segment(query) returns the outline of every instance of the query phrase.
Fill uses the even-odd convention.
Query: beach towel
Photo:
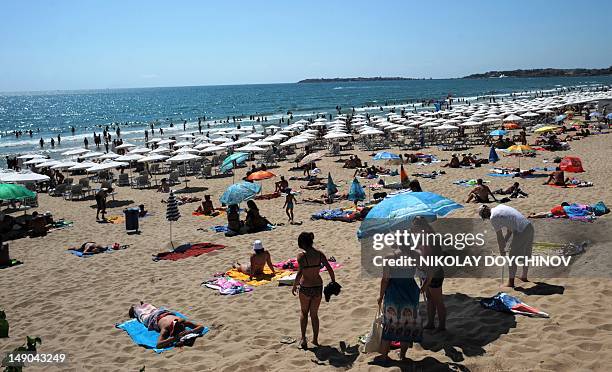
[[[115,247],[114,249],[112,245],[108,245],[104,251],[97,253],[89,253],[85,254],[77,250],[73,249],[68,249],[67,251],[72,254],[78,257],[85,258],[101,253],[111,253],[115,251],[125,249],[129,247],[129,245],[125,245],[121,246],[117,245],[116,249]]]
[[[332,221],[353,222],[357,220],[359,216],[359,211],[362,209],[358,208],[357,210],[353,209],[335,208],[337,209],[325,209],[317,212],[311,215],[311,220],[328,220]]]
[[[257,195],[254,199],[257,200],[268,200],[277,198],[281,196],[281,193],[279,192],[273,192],[275,193]]]
[[[158,353],[172,349],[174,346],[159,349],[155,347],[157,345],[157,341],[159,337],[159,332],[154,331],[150,331],[141,323],[136,319],[131,319],[114,326],[125,331],[126,331],[134,343],[138,345],[154,351]],[[203,336],[210,330],[205,326],[198,336]],[[174,311],[173,314],[182,319],[187,319],[186,316]]]
[[[253,291],[253,287],[246,285],[242,282],[227,276],[222,277],[214,278],[204,282],[202,284],[204,287],[216,290],[222,295],[235,295],[247,292]]]
[[[485,308],[501,312],[505,312],[534,317],[549,318],[548,314],[536,308],[526,304],[516,297],[511,296],[503,292],[499,292],[498,294],[490,298],[484,298],[480,300],[480,304]]]
[[[285,270],[296,271],[299,269],[299,265],[296,258],[292,258],[285,261],[278,262],[273,264],[274,268]],[[341,267],[341,264],[338,263],[334,261],[331,261],[331,256],[328,260],[328,261],[331,267],[335,270]],[[327,270],[326,266],[322,266],[319,272],[323,272]]]
[[[218,214],[213,216],[214,215],[205,215],[202,213],[196,212],[192,212],[192,216],[194,216],[198,217],[203,220],[206,220],[214,218],[225,215],[227,212],[224,210],[214,210],[219,213]]]
[[[105,219],[110,223],[115,224],[123,224],[125,221],[125,217],[123,216],[118,215],[114,216],[110,216]]]
[[[54,222],[50,228],[49,227],[49,232],[65,228],[72,227],[73,223],[73,221],[65,220],[61,219],[59,220]]]
[[[166,252],[162,252],[157,254],[153,257],[153,261],[166,260],[176,261],[182,259],[190,257],[195,257],[221,249],[225,248],[225,246],[217,244],[205,242],[206,243],[187,244],[180,246],[176,248],[172,251]]]
[[[462,179],[460,180],[454,181],[453,184],[461,186],[468,187],[476,186],[477,182],[477,180],[475,179]],[[483,183],[489,183],[489,181],[483,181]]]
[[[227,226],[228,225],[219,225],[211,227],[211,230],[218,233],[221,232],[225,233],[232,232]],[[266,228],[262,231],[270,231],[276,228],[276,225],[274,225],[268,224]]]
[[[258,286],[267,284],[273,281],[278,279],[292,274],[291,271],[280,270],[276,270],[273,276],[270,269],[266,266],[264,269],[264,274],[255,276],[253,280],[249,280],[249,275],[242,273],[235,269],[231,269],[225,273],[226,275],[234,279],[241,281],[250,286]]]

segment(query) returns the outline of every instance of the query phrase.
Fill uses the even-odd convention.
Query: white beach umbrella
[[[170,158],[166,159],[166,162],[185,162],[199,159],[201,158],[200,156],[189,153],[181,153]]]
[[[42,158],[46,158],[46,156],[39,154],[23,154],[25,155],[18,156],[17,159],[31,159]]]
[[[40,182],[49,181],[50,177],[38,173],[30,172],[0,172],[0,182],[9,183],[21,183]]]
[[[51,169],[58,170],[62,169],[66,169],[76,165],[80,163],[78,163],[73,161],[63,161],[51,167]]]
[[[66,151],[61,153],[61,155],[66,156],[73,156],[82,154],[90,152],[89,151],[89,150],[80,148],[82,149],[74,149]]]
[[[136,147],[137,146],[130,143],[123,143],[123,144],[116,147],[116,149],[126,149],[134,147]]]
[[[150,152],[151,150],[151,149],[144,147],[138,147],[133,149],[132,149],[127,153],[130,154],[145,154]]]
[[[175,140],[169,139],[163,139],[161,140],[157,143],[157,144],[161,146],[161,145],[172,144],[176,142]]]
[[[99,164],[89,161],[87,161],[85,162],[78,163],[68,168],[69,171],[83,170],[88,169],[97,165]]]
[[[155,162],[165,160],[169,158],[170,157],[166,155],[156,154],[153,154],[146,156],[136,161],[140,163],[144,163]]]
[[[89,173],[95,173],[107,170],[119,168],[128,166],[128,163],[109,160],[105,161],[105,162],[97,164],[92,167],[85,170]]]
[[[104,154],[99,157],[99,159],[105,160],[110,159],[114,159],[121,156],[113,152],[107,152],[109,153]]]
[[[128,154],[126,155],[120,156],[115,159],[115,161],[120,162],[127,162],[138,161],[138,160],[143,158],[143,156],[138,154]]]
[[[104,154],[100,152],[89,152],[78,156],[78,158],[83,159],[92,159],[101,157]]]
[[[351,136],[350,134],[341,132],[330,132],[324,136],[322,137],[325,139],[330,140],[346,138],[350,138]]]
[[[261,152],[266,151],[265,149],[260,147],[253,144],[250,144],[243,146],[236,149],[236,151],[249,152]]]
[[[212,153],[219,152],[227,150],[227,148],[219,146],[210,146],[212,147],[208,147],[200,151],[200,153]]]
[[[432,128],[435,130],[454,130],[459,129],[459,127],[449,124],[445,124]]]
[[[503,120],[506,122],[515,122],[524,120],[521,116],[515,115],[513,114],[508,116]]]
[[[45,158],[35,158],[24,162],[23,164],[30,165],[35,164],[44,163],[50,160],[51,159]]]
[[[151,151],[149,154],[157,154],[168,153],[172,151],[168,148],[164,147],[160,147]]]

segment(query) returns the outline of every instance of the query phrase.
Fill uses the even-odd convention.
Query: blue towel
[[[158,353],[171,349],[175,346],[172,346],[160,349],[156,348],[158,337],[159,339],[159,332],[154,331],[150,331],[141,323],[136,319],[131,319],[119,324],[116,324],[116,328],[126,331],[131,338],[136,344],[152,350]],[[205,335],[209,330],[209,327],[204,327],[199,336]],[[186,320],[186,316],[177,312],[174,312],[175,315]]]
[[[488,176],[497,177],[513,177],[517,174],[515,173],[488,173]]]
[[[91,253],[85,254],[79,251],[71,249],[68,249],[67,251],[72,254],[78,257],[85,258],[93,256],[94,255],[96,254]],[[114,251],[113,249],[109,248],[108,248],[104,251],[99,253],[110,253]]]
[[[225,233],[230,231],[227,225],[217,225],[219,226],[215,226],[211,227],[211,230],[218,233],[221,232]]]

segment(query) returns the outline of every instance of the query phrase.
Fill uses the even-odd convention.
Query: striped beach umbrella
[[[170,243],[174,249],[174,246],[172,240],[172,221],[177,222],[180,217],[180,213],[178,207],[177,201],[175,197],[174,192],[170,192],[170,194],[167,203],[166,218],[170,223]]]

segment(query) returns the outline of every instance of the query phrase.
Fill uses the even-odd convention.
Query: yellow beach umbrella
[[[534,131],[534,133],[542,133],[551,132],[556,130],[560,128],[556,126],[545,126],[540,128],[539,128]]]
[[[527,145],[513,145],[506,149],[506,152],[510,154],[524,155],[525,154],[531,154],[535,152],[535,150],[531,147]],[[520,156],[519,158],[519,170],[520,168]]]

